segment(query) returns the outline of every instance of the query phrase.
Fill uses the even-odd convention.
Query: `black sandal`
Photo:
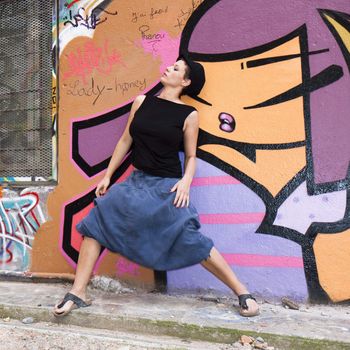
[[[85,301],[73,294],[68,292],[64,297],[64,298],[61,303],[56,307],[61,308],[65,305],[66,301],[73,301],[73,304],[66,310],[62,312],[56,312],[54,309],[53,314],[57,317],[61,317],[66,315],[72,311],[74,309],[83,307],[87,307],[91,305],[91,301],[89,300]]]
[[[240,309],[239,312],[241,316],[249,317],[258,315],[259,313],[259,309],[253,312],[251,312],[245,311],[249,309],[249,308],[246,302],[249,299],[253,299],[256,303],[256,299],[250,294],[242,294],[238,296]]]

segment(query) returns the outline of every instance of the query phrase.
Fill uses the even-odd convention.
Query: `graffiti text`
[[[82,7],[78,9],[77,13],[74,16],[71,9],[69,12],[69,18],[63,18],[67,20],[63,24],[65,25],[69,24],[74,27],[78,27],[80,25],[84,26],[88,29],[95,29],[97,25],[101,24],[107,20],[107,17],[102,18],[101,19],[97,13],[99,12],[114,16],[118,13],[117,11],[113,12],[109,12],[99,7],[97,7],[92,10],[90,15],[86,13],[86,9]]]
[[[187,21],[192,14],[196,9],[204,0],[193,0],[191,1],[191,5],[189,8],[185,9],[181,9],[181,11],[179,15],[177,16],[176,23],[175,27],[177,27],[181,29],[184,27]]]
[[[86,43],[82,48],[79,47],[75,53],[73,52],[69,53],[67,59],[69,67],[69,70],[64,73],[63,76],[64,79],[74,76],[80,76],[85,85],[86,81],[87,75],[89,75],[96,69],[100,73],[108,75],[112,70],[113,65],[121,64],[121,57],[114,48],[111,53],[106,39],[102,47],[100,47],[91,41]]]
[[[94,105],[105,92],[114,91],[119,94],[120,92],[123,96],[127,92],[132,89],[136,89],[139,91],[145,90],[146,86],[146,77],[142,80],[136,79],[137,80],[127,82],[123,81],[119,81],[115,78],[114,88],[104,84],[100,84],[96,83],[94,78],[91,78],[89,85],[82,86],[80,80],[75,81],[68,86],[67,95],[71,95],[76,97],[80,97],[85,96],[89,97],[93,96],[94,98],[92,104]]]

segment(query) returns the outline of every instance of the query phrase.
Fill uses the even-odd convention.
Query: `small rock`
[[[250,336],[243,335],[239,338],[241,339],[239,340],[242,345],[248,344],[252,344],[254,342],[254,338],[250,337]]]
[[[121,283],[117,280],[110,278],[106,276],[99,276],[95,275],[90,281],[92,287],[96,289],[100,289],[104,291],[119,293],[126,293],[131,292],[133,291],[129,288],[123,287]]]
[[[10,321],[10,317],[7,317],[2,320],[5,322],[9,322]]]
[[[261,337],[257,337],[256,340],[257,342],[264,343],[265,342],[263,338]]]
[[[267,347],[267,343],[263,342],[265,343],[257,342],[255,341],[253,344],[254,348],[257,349],[261,349],[265,350]]]
[[[281,300],[282,304],[285,308],[287,305],[289,309],[295,310],[299,310],[299,305],[294,301],[289,298],[285,297],[282,297]]]
[[[200,299],[204,301],[214,302],[218,303],[220,301],[218,297],[207,295],[203,295],[205,296],[201,296]]]
[[[34,319],[31,317],[26,317],[28,318],[24,318],[22,321],[22,323],[26,324],[30,324],[34,322]]]
[[[328,316],[325,312],[321,312],[321,315],[324,316]]]

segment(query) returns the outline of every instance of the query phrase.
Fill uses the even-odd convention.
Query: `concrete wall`
[[[175,1],[145,1],[61,0],[59,16],[59,111],[58,134],[59,145],[58,176],[59,184],[48,198],[48,208],[52,220],[41,226],[35,237],[30,272],[51,274],[73,274],[77,262],[81,238],[74,226],[91,209],[95,186],[102,177],[112,151],[124,128],[132,100],[140,93],[156,94],[161,88],[159,78],[164,69],[176,59],[180,46],[204,65],[208,81],[200,96],[212,103],[212,108],[185,97],[184,102],[194,105],[199,111],[201,133],[198,146],[198,170],[192,186],[191,198],[200,215],[203,233],[209,236],[241,279],[257,294],[272,299],[287,295],[299,300],[329,299],[338,302],[350,299],[350,208],[349,204],[350,110],[349,68],[350,64],[350,4],[347,0],[307,1],[298,0],[210,1],[183,0]],[[154,273],[104,249],[93,272],[153,285]],[[199,291],[211,288],[217,293],[230,292],[199,266],[167,273],[169,291]],[[130,160],[127,156],[112,180],[121,182],[131,171]]]

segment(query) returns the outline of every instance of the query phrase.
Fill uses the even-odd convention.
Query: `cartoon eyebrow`
[[[248,68],[252,68],[260,66],[274,63],[289,60],[300,57],[308,56],[322,53],[327,52],[330,50],[328,49],[321,49],[323,50],[312,51],[303,53],[286,55],[273,57],[251,60],[246,62],[247,69]]]
[[[253,106],[244,107],[243,109],[248,109],[259,108],[273,105],[288,101],[312,92],[328,85],[329,85],[338,80],[344,75],[343,70],[341,66],[337,65],[332,65],[321,71],[321,72],[300,84],[280,94]]]

